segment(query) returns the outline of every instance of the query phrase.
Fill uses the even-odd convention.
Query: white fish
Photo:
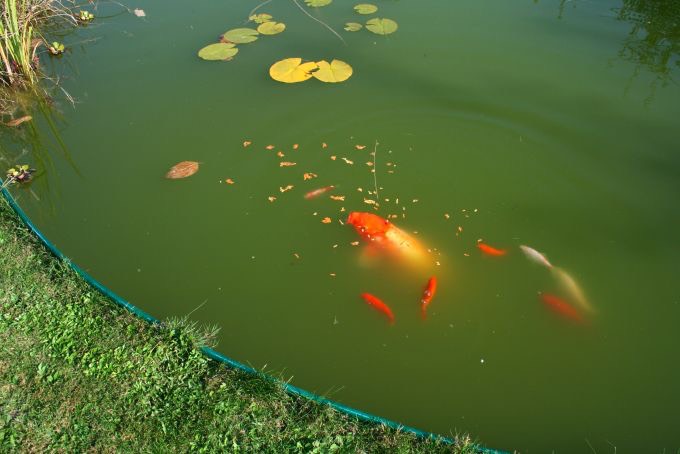
[[[588,301],[579,285],[576,282],[572,276],[562,269],[557,267],[552,268],[552,272],[560,285],[566,293],[570,295],[570,299],[574,301],[586,311],[593,312],[594,310],[592,306]]]
[[[548,268],[552,268],[553,266],[547,259],[544,255],[532,248],[528,246],[524,245],[520,245],[519,247],[526,256],[531,260]]]

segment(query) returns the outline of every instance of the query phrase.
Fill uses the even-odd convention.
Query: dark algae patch
[[[181,320],[170,320],[152,326],[120,308],[83,282],[66,264],[53,258],[20,222],[3,199],[0,203],[0,452],[86,451],[221,452],[234,449],[249,452],[479,452],[467,436],[460,436],[455,446],[422,439],[381,426],[356,421],[330,408],[287,394],[281,386],[261,377],[230,369],[209,359],[199,351],[201,345],[210,345],[214,333]]]

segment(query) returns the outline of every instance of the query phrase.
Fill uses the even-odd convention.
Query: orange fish
[[[498,249],[481,242],[479,242],[478,244],[477,242],[477,247],[484,253],[488,255],[495,256],[502,256],[506,254],[508,250]]]
[[[428,257],[426,249],[415,239],[397,227],[388,220],[372,213],[364,212],[351,212],[347,220],[348,224],[352,225],[359,234],[373,245],[377,246],[388,252],[390,252],[407,259],[412,262],[423,264]]]
[[[390,323],[394,323],[394,316],[390,308],[381,300],[375,296],[369,293],[362,293],[361,296],[366,302],[377,310],[381,312],[386,315]]]
[[[421,301],[421,314],[423,319],[427,318],[426,317],[426,310],[434,296],[437,288],[437,280],[435,276],[431,276],[423,292],[423,295]]]
[[[547,293],[542,293],[540,297],[543,303],[550,308],[555,312],[565,317],[578,322],[582,322],[583,319],[580,313],[572,306],[568,303],[562,299],[554,295]]]
[[[331,185],[329,186],[323,187],[309,192],[304,195],[304,198],[309,200],[317,197],[335,188]]]

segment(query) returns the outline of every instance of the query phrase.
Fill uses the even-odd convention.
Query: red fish
[[[581,314],[572,306],[568,303],[562,299],[554,295],[546,293],[542,293],[540,296],[542,302],[558,314],[575,321],[580,322],[584,321]]]
[[[348,217],[347,223],[353,226],[359,235],[376,246],[402,257],[409,259],[409,261],[420,264],[427,258],[427,254],[426,250],[419,242],[387,220],[375,214],[366,212],[351,212]]]
[[[312,199],[317,197],[335,188],[333,187],[335,186],[331,185],[329,186],[323,187],[306,193],[304,196],[305,199]]]
[[[481,242],[479,242],[478,244],[477,242],[477,247],[484,253],[488,255],[495,256],[502,256],[506,254],[508,250],[498,249]]]
[[[390,323],[394,323],[394,316],[390,308],[381,300],[375,296],[369,293],[362,293],[361,296],[366,302],[377,310],[383,313],[387,316]]]
[[[437,288],[437,280],[435,276],[432,276],[429,280],[423,292],[423,295],[421,301],[421,314],[424,320],[426,317],[426,310],[434,296]]]

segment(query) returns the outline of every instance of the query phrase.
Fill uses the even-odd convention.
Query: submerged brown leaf
[[[28,115],[27,115],[9,121],[5,123],[5,125],[11,127],[15,127],[20,125],[25,122],[30,121],[32,120],[32,116]]]
[[[188,177],[196,173],[199,169],[199,162],[191,161],[182,161],[173,166],[166,174],[165,177],[169,179],[179,179]]]

